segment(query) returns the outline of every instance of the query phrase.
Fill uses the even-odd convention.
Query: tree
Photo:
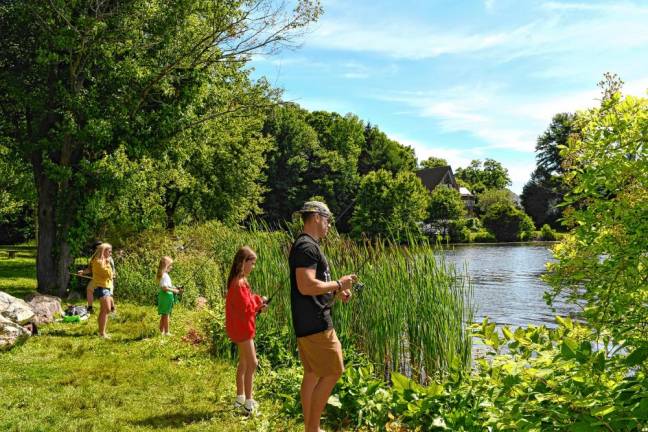
[[[648,297],[648,211],[648,99],[623,96],[606,85],[600,107],[579,113],[575,120],[579,133],[571,138],[562,153],[565,183],[569,189],[565,197],[565,222],[572,230],[568,238],[555,248],[554,253],[557,262],[549,266],[548,280],[553,287],[549,299],[567,299],[583,306],[583,316],[594,329],[620,343],[629,351],[633,346],[648,350],[648,310],[646,306]],[[602,348],[607,351],[610,345],[606,343]]]
[[[513,199],[512,192],[507,189],[489,189],[477,195],[477,201],[480,214],[485,214],[492,205],[499,204],[503,204],[511,206],[515,206],[515,203]]]
[[[130,162],[156,156],[176,143],[179,135],[211,120],[230,115],[249,115],[257,109],[245,104],[244,92],[236,92],[242,68],[252,53],[270,52],[283,44],[291,43],[296,33],[320,15],[319,5],[306,0],[300,0],[293,12],[285,12],[285,5],[266,0],[243,2],[215,2],[206,0],[97,2],[89,0],[74,2],[53,0],[48,2],[26,1],[4,2],[0,7],[0,26],[3,36],[0,52],[0,136],[7,140],[7,147],[19,158],[30,161],[38,197],[38,241],[37,274],[39,291],[64,293],[73,252],[78,251],[92,230],[93,222],[86,197],[102,190],[111,191],[111,184],[100,184],[94,173],[98,164],[105,163],[106,157],[120,149]]]
[[[558,205],[562,200],[565,190],[562,178],[564,170],[562,157],[560,153],[561,148],[567,145],[570,136],[577,134],[574,124],[575,115],[567,113],[560,113],[555,115],[546,131],[538,138],[536,146],[536,167],[530,179],[524,187],[521,197],[522,204],[525,210],[533,219],[537,227],[547,223],[558,229],[562,216],[562,210]]]
[[[372,171],[383,169],[390,171],[395,174],[401,171],[415,171],[417,163],[414,151],[411,147],[401,145],[396,141],[389,139],[386,134],[381,131],[375,126],[368,123],[364,130],[365,141],[359,157],[358,166],[358,170],[361,175],[365,175]]]
[[[535,228],[532,221],[529,216],[519,209],[514,206],[503,203],[499,203],[491,206],[482,219],[483,225],[495,235],[497,241],[508,242],[530,239]]]
[[[449,166],[448,162],[444,159],[431,156],[425,160],[424,160],[419,164],[423,168],[433,168],[438,167]]]
[[[451,187],[444,185],[438,185],[432,192],[430,196],[430,203],[428,207],[428,216],[427,221],[437,223],[444,221],[449,221],[459,219],[465,216],[465,206],[458,191]]]
[[[374,237],[389,237],[399,241],[406,241],[409,235],[420,233],[419,223],[425,219],[429,200],[429,193],[414,173],[406,171],[394,175],[385,169],[368,173],[361,182],[352,219],[353,233],[355,237],[359,238],[363,236]]]
[[[33,237],[34,232],[33,219],[35,195],[33,179],[30,175],[28,162],[14,158],[6,147],[0,145],[0,244],[9,244],[24,241]]]
[[[458,168],[454,176],[468,183],[472,192],[477,193],[481,192],[486,189],[502,189],[512,184],[507,169],[500,163],[492,159],[487,158],[483,163],[479,160],[472,160],[469,166],[465,168]]]

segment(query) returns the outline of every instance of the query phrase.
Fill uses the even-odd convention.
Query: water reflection
[[[539,278],[545,272],[545,263],[553,260],[549,244],[474,244],[449,246],[445,251],[445,258],[447,263],[456,265],[461,272],[465,264],[474,288],[475,321],[481,321],[485,315],[498,325],[525,326],[531,324],[539,325],[544,324],[550,327],[555,327],[555,315],[568,315],[576,309],[560,301],[554,304],[555,312],[548,306],[543,297],[544,292],[548,289],[548,285]]]

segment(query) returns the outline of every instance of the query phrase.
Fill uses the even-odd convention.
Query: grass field
[[[35,248],[30,246],[0,246],[0,290],[20,298],[24,298],[27,294],[36,291]],[[13,250],[18,251],[15,259],[8,259],[6,250]]]
[[[96,315],[81,323],[57,323],[41,327],[41,334],[7,352],[0,353],[0,430],[5,431],[233,431],[302,431],[304,426],[299,421],[278,417],[279,408],[271,398],[257,395],[261,408],[260,416],[252,418],[243,416],[232,408],[235,386],[234,381],[235,365],[209,356],[207,343],[192,344],[181,339],[190,329],[200,330],[198,323],[206,315],[179,307],[174,312],[171,324],[172,337],[158,336],[158,317],[155,308],[117,303],[117,315],[109,320],[108,331],[113,338],[105,341],[97,336]],[[0,289],[20,298],[35,289],[34,258],[26,252],[11,260],[0,258]],[[260,370],[255,382],[258,388],[262,388],[266,370]]]

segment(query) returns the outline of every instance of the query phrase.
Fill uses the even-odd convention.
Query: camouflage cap
[[[318,201],[309,201],[304,203],[302,207],[298,212],[302,214],[305,213],[317,213],[330,218],[332,217],[332,214],[328,207],[325,203]]]

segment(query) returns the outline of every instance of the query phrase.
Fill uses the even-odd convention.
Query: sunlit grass
[[[235,394],[234,365],[209,356],[207,343],[195,345],[182,341],[181,336],[199,324],[200,313],[178,308],[172,319],[172,332],[176,334],[169,338],[158,336],[158,317],[154,307],[118,305],[117,317],[110,320],[108,327],[113,339],[104,340],[96,336],[97,326],[95,315],[85,322],[65,324],[60,323],[42,327],[40,336],[31,338],[24,344],[0,355],[0,380],[2,387],[0,394],[0,431],[149,431],[153,430],[214,431],[297,431],[303,428],[298,422],[277,417],[278,408],[272,399],[260,399],[262,414],[258,417],[249,419],[232,410],[231,403]],[[263,381],[261,370],[259,384]]]
[[[35,248],[31,246],[0,246],[0,290],[17,297],[22,298],[36,290]],[[9,259],[6,250],[17,250],[16,258]]]

